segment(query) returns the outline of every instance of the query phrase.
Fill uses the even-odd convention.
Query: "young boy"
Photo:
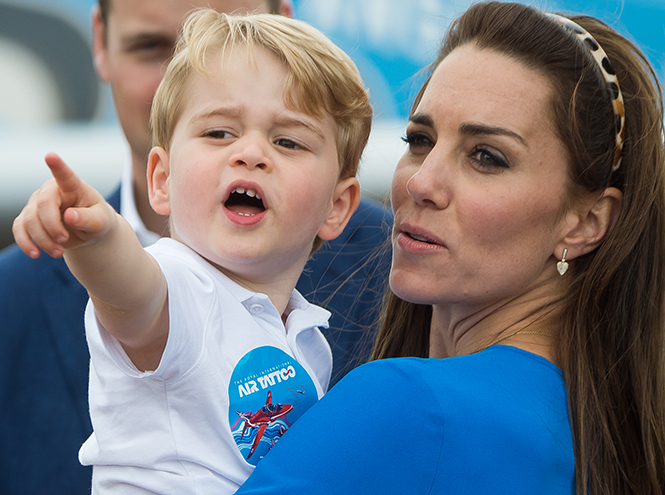
[[[272,15],[233,17],[202,9],[188,19],[174,57],[155,96],[152,113],[155,146],[148,157],[149,196],[154,211],[170,217],[171,237],[143,250],[130,227],[91,187],[81,181],[55,154],[45,158],[55,178],[36,192],[13,226],[16,241],[26,254],[37,258],[40,248],[52,256],[65,256],[68,266],[91,294],[85,321],[91,355],[90,404],[94,432],[80,450],[81,463],[93,465],[93,493],[234,493],[260,459],[297,418],[326,391],[331,370],[331,352],[318,327],[327,325],[328,312],[309,304],[293,289],[308,257],[319,244],[340,234],[359,202],[359,185],[354,175],[370,130],[371,108],[359,74],[350,59],[319,32],[301,22]]]

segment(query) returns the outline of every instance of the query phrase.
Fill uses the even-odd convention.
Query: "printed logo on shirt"
[[[280,349],[268,345],[254,349],[242,357],[234,369],[229,386],[229,421],[234,439],[241,453],[247,462],[255,466],[259,461],[298,418],[318,400],[316,388],[312,379],[305,369],[293,358]]]

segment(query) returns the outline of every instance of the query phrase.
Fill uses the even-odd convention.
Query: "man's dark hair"
[[[110,8],[110,0],[98,0],[101,17],[104,25],[106,26],[108,21],[108,16]],[[280,4],[280,0],[266,0],[267,5],[270,13],[275,14],[279,14]]]

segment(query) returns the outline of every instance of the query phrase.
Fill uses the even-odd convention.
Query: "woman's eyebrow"
[[[515,132],[505,128],[497,126],[493,126],[485,124],[471,123],[462,123],[459,128],[460,133],[466,135],[502,135],[514,138],[528,148],[528,145],[526,141],[522,136]]]
[[[415,124],[419,124],[428,127],[434,127],[434,123],[432,118],[429,115],[420,113],[421,114],[413,114],[409,117],[409,121]]]
[[[462,123],[459,127],[460,134],[467,135],[504,135],[515,139],[525,146],[528,147],[526,140],[519,134],[511,130],[498,126],[494,126],[486,124],[474,123]],[[428,127],[434,127],[434,121],[429,115],[420,113],[411,115],[409,119],[410,122]]]

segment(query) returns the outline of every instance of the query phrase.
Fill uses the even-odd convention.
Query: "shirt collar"
[[[175,240],[164,238],[159,242],[168,244],[174,249],[181,250],[187,252],[222,284],[231,295],[236,299],[255,317],[267,318],[271,314],[276,321],[281,321],[281,317],[267,295],[254,292],[238,284],[224,274],[189,247]],[[331,314],[328,310],[308,302],[297,290],[293,289],[285,311],[287,315],[285,328],[289,332],[293,327],[302,329],[314,326],[328,328],[328,322]]]
[[[140,217],[137,210],[133,190],[132,163],[130,159],[126,164],[122,174],[121,185],[121,190],[120,213],[128,222],[136,234],[142,246],[146,247],[153,244],[160,239],[159,235],[147,229]]]

